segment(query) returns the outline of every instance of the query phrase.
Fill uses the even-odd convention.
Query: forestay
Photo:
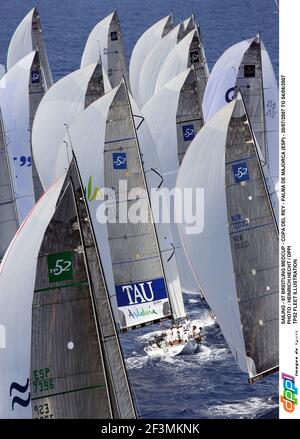
[[[191,187],[203,187],[205,192],[204,229],[200,235],[186,235],[184,223],[179,225],[180,233],[185,249],[189,257],[195,274],[205,292],[207,300],[215,315],[230,348],[241,369],[249,374],[250,381],[254,381],[269,373],[276,371],[278,367],[278,265],[278,230],[259,157],[260,152],[250,128],[243,103],[240,96],[226,106],[207,122],[192,143],[180,169],[177,184],[178,188]]]

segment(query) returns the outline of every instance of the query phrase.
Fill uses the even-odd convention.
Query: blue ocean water
[[[119,10],[128,60],[136,40],[151,24],[172,11],[177,22],[195,12],[201,25],[209,67],[211,68],[223,51],[234,43],[253,36],[259,31],[270,55],[275,71],[278,76],[278,19],[277,8],[273,0],[125,0],[20,0],[1,0],[0,37],[0,63],[5,64],[8,44],[15,29],[22,18],[35,4],[39,7],[52,71],[55,81],[79,67],[81,56],[88,34],[95,24],[115,9]],[[252,418],[263,415],[270,411],[275,412],[278,405],[278,375],[269,377],[253,385],[248,384],[246,375],[239,371],[220,331],[213,323],[207,309],[198,296],[184,295],[185,303],[191,319],[196,319],[204,329],[205,340],[199,353],[192,356],[183,356],[175,358],[152,359],[144,354],[143,343],[160,326],[153,326],[122,335],[122,344],[126,355],[128,368],[141,416],[147,418]]]

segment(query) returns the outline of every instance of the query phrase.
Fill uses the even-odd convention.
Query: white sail
[[[29,381],[31,356],[31,326],[32,304],[36,273],[37,258],[43,237],[50,220],[54,213],[57,200],[64,182],[64,175],[43,196],[25,220],[7,251],[0,267],[0,323],[5,328],[6,338],[6,349],[0,349],[0,418],[32,418],[30,395],[30,385]]]
[[[102,261],[109,293],[113,304],[115,305],[115,287],[112,266],[112,261],[108,241],[108,231],[107,224],[101,224],[97,219],[97,211],[104,196],[102,190],[105,186],[105,164],[103,152],[105,144],[106,122],[110,106],[118,90],[118,87],[101,98],[81,113],[71,126],[64,140],[68,144],[72,143],[84,185],[87,189],[91,217]],[[178,318],[185,315],[175,258],[171,258],[170,262],[166,261],[172,253],[171,243],[172,239],[169,225],[162,224],[157,226],[162,256],[167,279],[174,316]],[[144,164],[145,173],[149,189],[153,187],[157,188],[161,178],[150,168],[159,169],[158,163],[152,139],[144,121],[138,131],[138,137]],[[61,174],[68,163],[68,157],[65,143],[62,143],[57,160],[57,175]],[[134,114],[140,114],[132,98],[131,103]],[[136,126],[140,123],[141,119],[136,118]]]
[[[186,69],[194,65],[195,69],[200,73],[198,78],[199,84],[199,88],[201,91],[201,101],[203,96],[209,74],[204,50],[198,29],[194,29],[189,32],[174,48],[169,54],[162,67],[157,81],[155,93],[161,88],[161,87]]]
[[[138,104],[141,109],[155,92],[156,86],[160,71],[168,55],[181,39],[184,33],[182,22],[173,29],[163,38],[159,42],[155,44],[151,51],[150,51],[141,68],[139,76],[139,100]]]
[[[53,173],[59,148],[66,131],[66,126],[71,124],[79,113],[84,110],[85,106],[86,95],[89,83],[93,75],[96,70],[97,64],[92,64],[84,68],[71,73],[54,84],[44,97],[39,106],[34,120],[32,134],[32,142],[33,154],[37,170],[42,183],[45,189],[49,187],[54,181]],[[109,81],[103,71],[104,83],[104,87],[106,91],[110,89]]]
[[[232,100],[234,96],[237,74],[244,54],[252,43],[254,38],[242,41],[234,45],[225,51],[215,64],[211,72],[204,95],[203,104],[203,109],[204,121],[206,122],[223,107]]]
[[[154,46],[170,31],[173,26],[173,22],[172,15],[168,15],[162,19],[157,22],[145,31],[141,37],[139,38],[134,47],[131,56],[129,68],[129,73],[130,85],[133,96],[138,105],[140,105],[139,77],[142,66],[147,56]]]
[[[91,32],[86,43],[81,62],[81,68],[83,68],[94,62],[101,62],[104,70],[108,76],[112,87],[117,86],[122,81],[123,75],[128,82],[128,72],[124,50],[122,34],[120,26],[119,19],[117,12],[115,11],[97,24]]]
[[[39,54],[41,62],[42,71],[44,76],[44,79],[47,89],[51,87],[53,81],[43,36],[39,14],[37,9],[35,6],[23,19],[17,28],[11,39],[8,50],[7,61],[7,71],[20,60],[34,50],[39,50]]]
[[[16,63],[6,74],[0,81],[0,102],[4,129],[6,134],[8,147],[10,164],[16,198],[16,204],[18,212],[19,221],[22,222],[35,203],[34,192],[32,177],[31,154],[29,122],[29,81],[30,71],[35,54],[35,50]]]
[[[204,225],[202,233],[196,235],[188,234],[184,224],[179,224],[180,235],[194,272],[202,287],[209,305],[215,314],[224,336],[240,368],[249,374],[250,379],[276,368],[278,359],[278,305],[278,279],[276,275],[278,271],[278,240],[276,236],[276,224],[272,215],[262,171],[260,172],[259,147],[255,144],[241,97],[239,96],[212,117],[200,131],[192,143],[185,157],[179,172],[177,183],[179,189],[204,187],[205,204],[204,209]],[[253,180],[248,176],[240,180],[234,173],[237,165],[249,166]],[[239,134],[239,143],[235,143],[237,130]],[[246,150],[252,151],[252,155],[245,154]],[[258,154],[253,154],[256,147]],[[239,158],[231,161],[234,156]]]

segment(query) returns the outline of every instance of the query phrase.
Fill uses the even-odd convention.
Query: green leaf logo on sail
[[[92,202],[97,198],[97,195],[101,193],[101,192],[100,188],[96,186],[93,191],[92,188],[92,182],[93,178],[94,177],[90,176],[88,183],[87,191],[85,187],[85,193],[88,200]]]

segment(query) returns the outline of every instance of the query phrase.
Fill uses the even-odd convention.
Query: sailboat
[[[99,248],[112,304],[117,304],[120,328],[123,330],[173,317],[177,319],[185,316],[181,290],[172,241],[171,230],[168,224],[153,224],[151,218],[154,213],[150,208],[148,191],[153,187],[157,188],[161,180],[153,142],[145,122],[141,123],[141,118],[136,105],[128,93],[125,82],[96,101],[80,114],[67,130],[58,155],[55,176],[61,176],[68,162],[68,150],[72,146],[77,158],[79,168],[87,193],[91,218]],[[120,222],[110,223],[99,221],[99,213],[110,207],[110,200],[106,196],[114,187],[118,206],[120,200],[133,208],[139,194],[134,194],[129,190],[136,187],[140,189],[142,200],[151,216],[143,223]],[[120,180],[125,180],[129,191],[119,192],[118,184]]]
[[[1,267],[0,278],[1,289],[0,300],[6,306],[1,306],[2,314],[9,309],[16,318],[19,309],[27,316],[7,324],[8,334],[7,349],[1,351],[1,417],[26,417],[54,419],[65,418],[125,419],[137,417],[107,292],[101,263],[75,158],[73,159],[66,177],[61,179],[47,192],[27,219],[8,252]],[[32,235],[27,264],[17,265],[20,276],[19,280],[7,287],[7,282],[16,266],[16,259],[12,260],[27,235],[35,227],[35,231]],[[19,282],[23,282],[22,299],[18,297]],[[23,331],[16,340],[16,344],[12,342],[22,327]],[[1,315],[1,321],[6,322],[7,318]],[[5,301],[9,292],[10,300]]]
[[[185,187],[203,187],[205,192],[204,225],[202,233],[195,235],[185,233],[185,224],[179,224],[180,236],[195,275],[202,286],[207,301],[215,315],[225,338],[237,363],[243,372],[247,373],[252,383],[278,370],[279,330],[278,320],[279,284],[278,274],[279,266],[279,250],[278,227],[276,212],[273,207],[261,162],[261,154],[240,92],[236,98],[214,115],[200,131],[191,144],[182,163],[178,176],[177,187],[181,189]]]
[[[253,131],[261,150],[262,156],[268,167],[277,192],[279,181],[279,155],[278,151],[279,139],[279,128],[278,87],[274,71],[267,51],[259,34],[253,38],[239,42],[225,51],[223,55],[218,59],[211,73],[203,99],[203,109],[205,122],[209,120],[215,113],[234,98],[240,90],[243,97]]]
[[[81,69],[95,62],[101,62],[113,88],[120,84],[123,78],[124,77],[128,84],[128,68],[127,66],[119,17],[116,11],[115,11],[98,23],[91,32],[86,43],[81,62]]]
[[[33,155],[38,174],[45,189],[49,188],[54,181],[53,172],[61,142],[64,136],[67,126],[73,122],[77,115],[102,95],[111,89],[110,83],[106,74],[100,63],[93,63],[84,68],[75,71],[55,83],[41,101],[33,122],[32,135],[32,141]]]
[[[132,93],[133,97],[138,105],[141,107],[139,92],[139,77],[141,68],[144,61],[147,55],[158,42],[163,38],[172,30],[174,26],[172,14],[171,14],[163,18],[155,23],[143,33],[136,43],[132,51],[129,67],[129,72],[130,86]]]
[[[52,76],[45,44],[43,34],[39,13],[37,8],[35,6],[23,19],[17,28],[11,39],[8,50],[7,59],[7,70],[11,69],[17,62],[33,51],[38,51],[39,53],[41,67],[41,71],[46,89],[47,90],[52,86],[53,82]]]

